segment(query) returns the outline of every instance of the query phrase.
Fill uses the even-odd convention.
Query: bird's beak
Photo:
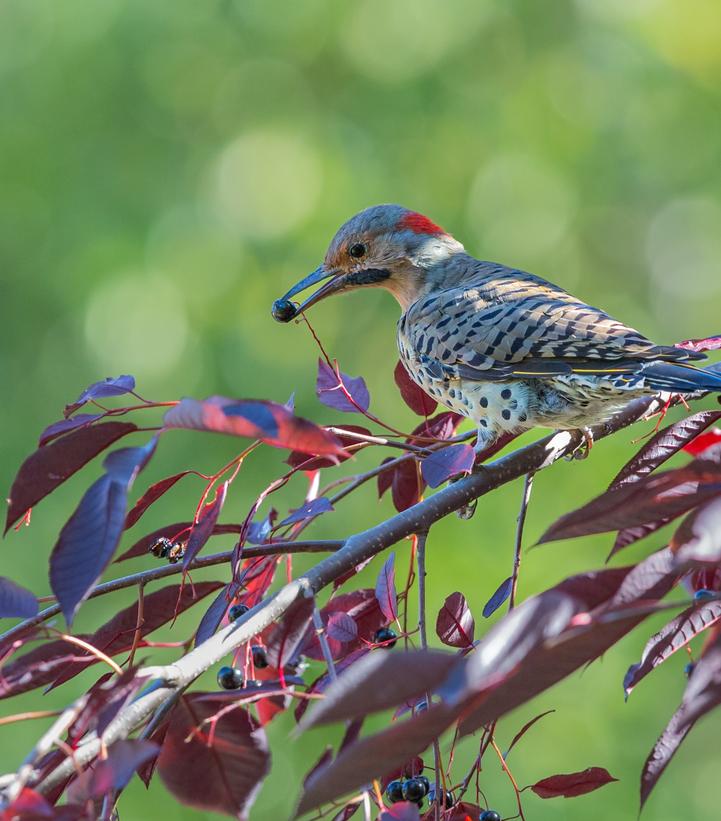
[[[323,264],[295,285],[282,297],[273,304],[273,316],[279,321],[288,322],[313,305],[325,298],[344,289],[347,284],[347,275],[335,270],[329,270]],[[303,302],[298,306],[291,302],[290,298],[325,280],[330,280],[314,292]]]

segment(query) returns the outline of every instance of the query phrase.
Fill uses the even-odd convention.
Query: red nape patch
[[[425,216],[416,212],[409,212],[398,222],[398,227],[402,229],[408,229],[418,234],[445,234],[444,230]]]

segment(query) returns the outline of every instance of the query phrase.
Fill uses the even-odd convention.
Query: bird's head
[[[421,295],[432,288],[438,275],[438,269],[450,256],[464,250],[463,246],[427,217],[398,205],[377,205],[357,214],[341,226],[331,242],[323,263],[314,271],[295,285],[273,305],[273,315],[278,321],[287,322],[314,304],[331,295],[364,287],[382,287],[391,292],[404,310]],[[298,306],[291,302],[292,297],[323,281],[327,281]]]

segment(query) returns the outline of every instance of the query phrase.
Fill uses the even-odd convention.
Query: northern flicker
[[[518,433],[535,426],[582,430],[609,417],[635,397],[666,391],[680,394],[721,390],[721,376],[687,363],[706,356],[689,350],[654,344],[640,333],[540,277],[501,264],[478,260],[466,253],[462,244],[425,216],[397,205],[378,205],[356,214],[339,229],[328,248],[323,264],[273,304],[273,317],[285,323],[326,297],[361,287],[383,287],[397,299],[402,311],[396,330],[400,357],[413,380],[443,405],[473,420],[478,427],[478,451],[488,446],[503,432]],[[328,279],[299,306],[290,301],[294,295]]]

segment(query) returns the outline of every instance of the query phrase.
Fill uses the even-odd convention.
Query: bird
[[[329,296],[363,288],[383,288],[394,296],[402,310],[397,326],[397,343],[401,361],[414,382],[445,407],[473,421],[478,432],[475,450],[484,451],[505,434],[518,434],[535,427],[581,431],[589,447],[592,443],[591,427],[613,416],[635,398],[663,392],[681,394],[721,391],[721,375],[692,365],[692,361],[705,359],[703,352],[655,344],[640,332],[541,277],[522,270],[471,256],[459,241],[426,216],[399,205],[385,204],[367,208],[346,221],[333,237],[321,265],[272,304],[272,316],[280,322],[288,322]],[[291,298],[320,283],[320,287],[298,305]]]

